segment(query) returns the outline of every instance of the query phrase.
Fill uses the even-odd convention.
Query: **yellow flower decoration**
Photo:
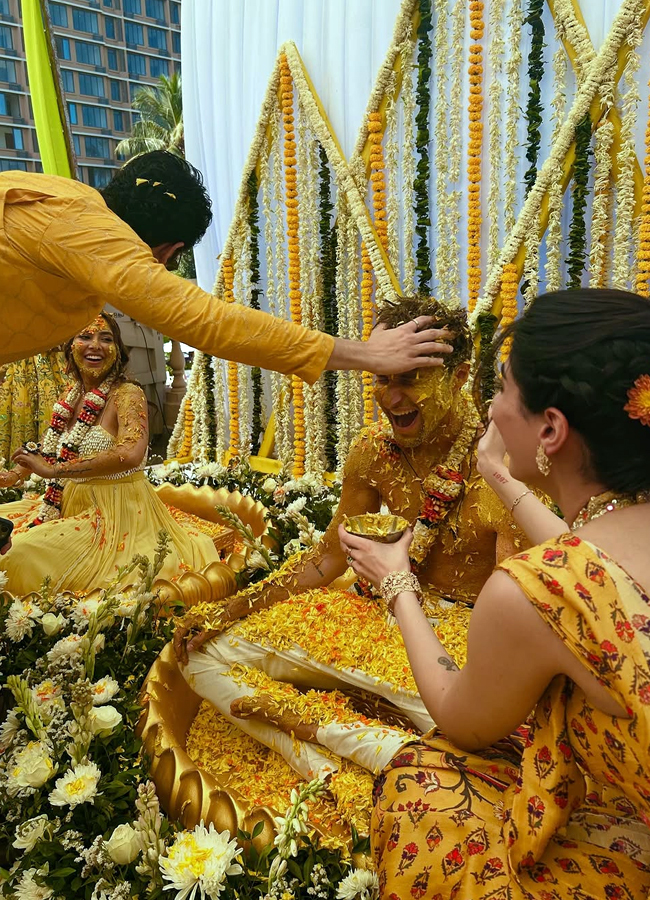
[[[650,426],[650,375],[644,374],[634,381],[634,386],[627,391],[628,402],[624,407],[630,418],[638,420],[644,425]]]

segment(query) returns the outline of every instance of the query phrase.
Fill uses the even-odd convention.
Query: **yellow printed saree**
[[[542,617],[629,713],[629,719],[614,718],[589,705],[583,692],[566,677],[555,677],[532,714],[528,729],[478,754],[463,753],[436,732],[402,750],[378,778],[375,784],[372,835],[382,896],[391,900],[414,898],[450,900],[646,900],[650,895],[650,599],[628,574],[601,551],[569,533],[507,560],[501,566],[519,584]]]

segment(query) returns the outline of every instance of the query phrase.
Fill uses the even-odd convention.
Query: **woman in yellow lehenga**
[[[8,576],[7,590],[16,595],[39,589],[46,575],[56,589],[84,591],[107,586],[115,577],[119,566],[127,564],[136,553],[153,557],[161,529],[170,534],[170,550],[160,575],[170,579],[184,567],[199,569],[220,558],[209,536],[179,526],[157,495],[144,475],[148,442],[148,422],[146,398],[140,387],[128,381],[125,372],[128,357],[114,319],[105,312],[65,345],[65,354],[74,383],[67,395],[55,404],[51,422],[41,444],[27,444],[13,455],[15,468],[0,473],[0,486],[13,486],[33,472],[49,481],[44,497],[40,501],[24,500],[0,506],[0,515],[14,521],[12,549],[1,558],[0,567]]]
[[[492,424],[482,445],[482,470],[537,546],[502,563],[481,591],[470,623],[467,666],[458,671],[425,621],[418,603],[417,585],[408,569],[408,535],[395,545],[376,545],[341,531],[341,541],[359,573],[378,584],[401,629],[420,694],[438,728],[401,749],[375,781],[372,839],[383,898],[449,900],[646,900],[650,894],[650,598],[650,306],[645,298],[619,291],[578,290],[541,296],[508,332],[513,339],[500,394],[492,404]],[[540,505],[526,485],[542,488],[558,503],[572,529]],[[509,457],[508,468],[502,463],[497,426]]]

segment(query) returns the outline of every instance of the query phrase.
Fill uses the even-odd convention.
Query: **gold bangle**
[[[417,578],[412,572],[402,571],[395,571],[390,573],[382,579],[380,586],[380,591],[390,613],[393,614],[395,601],[398,595],[402,592],[411,592],[415,593],[420,604],[422,600],[422,592],[420,584]]]
[[[510,508],[510,513],[512,513],[516,507],[526,495],[534,493],[531,489],[527,489],[515,499]]]

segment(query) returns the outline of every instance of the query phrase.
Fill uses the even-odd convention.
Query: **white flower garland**
[[[630,256],[632,245],[634,208],[635,202],[634,171],[636,156],[634,139],[637,121],[638,105],[640,98],[636,75],[640,67],[640,59],[637,49],[641,44],[643,33],[638,19],[629,30],[626,40],[629,50],[622,78],[625,88],[622,98],[622,114],[617,157],[618,171],[616,213],[616,221],[614,233],[614,249],[612,267],[612,286],[621,289],[628,289],[630,277]]]
[[[557,168],[563,164],[574,136],[576,127],[589,110],[591,103],[610,68],[615,62],[620,48],[631,31],[638,31],[639,18],[644,7],[641,0],[623,0],[611,29],[577,93],[572,106],[547,159],[539,171],[535,183],[529,192],[515,224],[507,240],[497,263],[489,273],[483,293],[470,319],[470,327],[475,328],[479,316],[490,311],[499,289],[503,267],[513,260],[537,218],[541,204]]]
[[[538,293],[539,277],[539,257],[540,246],[539,233],[540,229],[539,209],[525,240],[526,255],[524,265],[523,273],[526,286],[524,294],[525,306],[527,306],[534,300]]]
[[[547,291],[558,291],[561,286],[562,211],[563,199],[562,173],[559,169],[549,187],[548,222],[546,236],[546,253],[545,274]],[[553,57],[554,85],[554,96],[551,104],[553,111],[552,119],[554,124],[551,143],[555,142],[562,124],[566,102],[566,85],[567,59],[564,47],[560,44]],[[556,19],[556,37],[561,41],[561,32]]]
[[[518,179],[517,175],[518,163],[518,131],[521,107],[520,92],[522,55],[521,50],[521,36],[524,24],[523,4],[521,0],[513,0],[508,16],[508,51],[505,66],[505,73],[507,88],[504,165],[504,230],[506,235],[514,228],[516,217],[515,209],[516,205]],[[496,261],[488,272],[495,271],[498,264]]]
[[[386,203],[387,221],[387,254],[390,263],[396,273],[400,273],[400,253],[399,236],[400,200],[398,185],[399,159],[398,128],[398,104],[395,96],[397,80],[396,72],[392,71],[387,87],[388,100],[386,110],[385,147],[384,151],[387,176],[387,199]]]
[[[447,93],[447,62],[449,54],[448,32],[447,28],[449,15],[448,0],[440,0],[436,5],[436,23],[434,35],[435,85],[434,124],[433,128],[435,144],[434,157],[436,175],[435,184],[436,218],[435,249],[435,259],[434,268],[437,299],[446,305],[448,301],[449,269],[449,225],[447,217],[449,130],[449,107]]]
[[[415,111],[416,107],[414,81],[414,60],[416,41],[413,37],[404,41],[400,53],[403,75],[401,96],[403,112],[402,188],[403,204],[403,227],[404,291],[407,296],[414,296],[417,292],[416,285],[415,248],[414,244],[415,232],[414,203],[414,182],[416,170],[415,147]]]
[[[505,43],[503,33],[503,20],[505,8],[505,0],[492,0],[489,10],[488,30],[490,37],[488,49],[488,59],[491,71],[488,120],[489,140],[490,179],[487,202],[488,226],[487,265],[488,271],[494,264],[498,256],[500,240],[500,219],[503,206],[502,197],[502,102],[503,90],[501,82],[505,49]]]

